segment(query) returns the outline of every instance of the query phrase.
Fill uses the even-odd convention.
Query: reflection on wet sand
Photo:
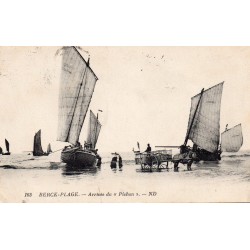
[[[62,175],[65,176],[83,175],[88,175],[92,176],[96,175],[99,171],[99,168],[86,168],[67,165],[66,164],[64,168],[63,166],[62,173]]]

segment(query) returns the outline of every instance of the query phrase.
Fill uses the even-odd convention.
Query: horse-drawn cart
[[[156,151],[140,153],[140,160],[141,170],[146,171],[150,171],[157,170],[159,171],[164,169],[168,170],[169,161],[173,160],[172,159],[172,150],[156,150]]]

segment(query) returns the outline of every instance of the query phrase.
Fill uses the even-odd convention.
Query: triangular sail
[[[33,153],[33,155],[38,156],[42,155],[44,154],[41,143],[41,130],[40,130],[35,134],[34,138]]]
[[[79,140],[81,130],[94,90],[97,79],[96,75],[94,73],[87,63],[80,54],[75,47],[66,47],[63,54],[62,59],[62,66],[60,87],[59,104],[58,131],[57,140],[67,142],[74,144]]]
[[[47,154],[51,153],[52,151],[50,142],[47,147]]]
[[[224,152],[238,152],[241,147],[243,144],[243,137],[241,124],[239,124],[234,127],[228,130],[224,131],[221,135],[221,150]]]
[[[191,98],[191,106],[187,134],[188,139],[192,140],[196,144],[201,148],[212,153],[218,149],[220,134],[220,115],[221,101],[223,86],[223,82],[210,88],[204,91],[201,97],[201,93]],[[196,114],[195,112],[198,102],[199,104]],[[193,126],[190,128],[191,124]]]
[[[95,148],[98,138],[101,129],[101,125],[98,119],[90,109],[90,118],[88,130],[87,143],[90,144],[93,149]]]
[[[5,139],[6,151],[9,152],[9,144],[8,140]]]

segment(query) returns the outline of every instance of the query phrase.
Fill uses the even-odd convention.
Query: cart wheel
[[[168,162],[162,162],[159,167],[161,169],[168,169]]]

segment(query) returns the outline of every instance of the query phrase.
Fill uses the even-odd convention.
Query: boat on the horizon
[[[41,128],[39,131],[35,133],[33,147],[33,156],[48,156],[49,154],[48,152],[44,152],[42,148],[41,141]]]
[[[202,89],[200,93],[191,98],[191,106],[189,118],[187,131],[185,139],[184,144],[180,146],[180,153],[173,156],[173,161],[178,168],[178,163],[181,163],[190,165],[194,161],[217,161],[221,160],[221,153],[224,149],[224,145],[228,143],[231,134],[223,135],[224,143],[222,138],[222,145],[220,145],[220,119],[221,101],[224,81],[206,90]],[[188,140],[190,140],[193,142],[193,146],[191,147],[187,145]],[[221,146],[223,145],[223,150],[222,150]],[[225,138],[227,138],[227,142],[226,142]]]
[[[61,160],[69,165],[77,167],[93,168],[96,167],[97,161],[99,156],[95,147],[100,132],[101,126],[100,122],[98,120],[98,113],[96,117],[92,111],[90,111],[90,120],[87,139],[83,146],[80,144],[79,139],[81,131],[92,97],[95,88],[96,82],[98,79],[89,64],[89,59],[86,61],[75,47],[65,47],[63,51],[62,60],[62,66],[60,88],[59,103],[58,132],[57,141],[68,142],[72,145],[64,147],[61,153]]]
[[[2,147],[0,150],[1,154],[4,155],[10,155],[11,153],[9,151],[9,143],[7,139],[5,139],[5,144],[6,150],[5,154],[2,150]]]
[[[47,154],[48,156],[51,152],[52,154],[51,144],[49,143],[47,147]]]

